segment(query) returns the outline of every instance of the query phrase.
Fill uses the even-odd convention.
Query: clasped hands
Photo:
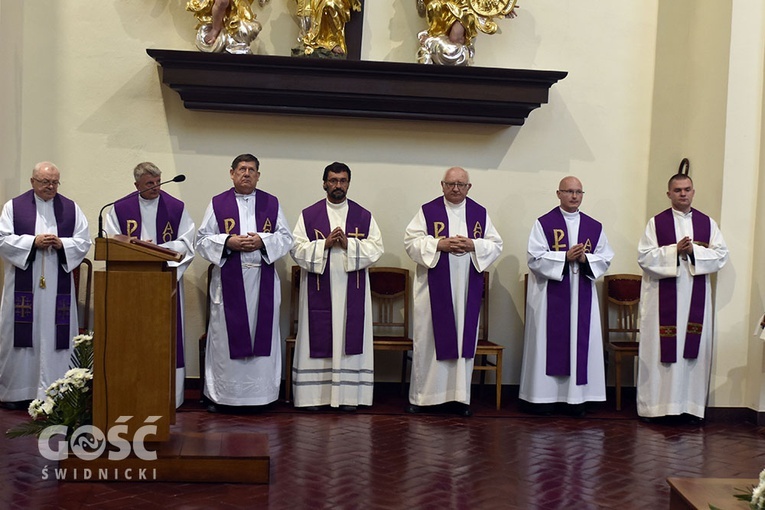
[[[57,250],[61,249],[63,246],[61,239],[57,236],[53,234],[40,234],[35,236],[34,242],[34,246],[38,249],[47,249],[52,247]]]
[[[469,238],[459,235],[456,236],[441,238],[438,242],[437,250],[449,253],[458,254],[463,254],[475,251],[475,246],[473,240]]]
[[[566,257],[567,261],[572,262],[576,261],[580,263],[585,263],[586,261],[585,251],[584,244],[580,243],[572,246],[566,253]]]
[[[678,255],[681,255],[683,259],[686,259],[688,255],[692,255],[693,251],[693,243],[691,239],[686,235],[684,238],[677,242],[677,249]]]
[[[343,250],[347,249],[347,237],[342,228],[338,226],[335,228],[325,240],[324,248],[329,249],[338,244]]]
[[[245,235],[232,235],[227,239],[225,247],[233,251],[247,252],[251,252],[259,250],[264,246],[264,244],[260,236],[254,232],[249,232]]]

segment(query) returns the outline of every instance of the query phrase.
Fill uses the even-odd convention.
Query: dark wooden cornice
[[[190,51],[147,49],[147,53],[162,66],[162,81],[178,93],[187,109],[204,110],[424,120],[510,125],[522,125],[530,112],[548,101],[550,87],[568,73],[559,71],[442,66],[387,62],[340,60],[274,56],[215,54]]]

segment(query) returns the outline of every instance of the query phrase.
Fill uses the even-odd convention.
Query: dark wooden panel
[[[439,66],[402,63],[249,55],[216,54],[187,51],[148,49],[147,53],[162,66],[162,81],[178,93],[187,109],[198,110],[229,111],[445,121],[511,125],[522,125],[530,112],[548,102],[550,86],[566,76],[568,72],[515,69]]]

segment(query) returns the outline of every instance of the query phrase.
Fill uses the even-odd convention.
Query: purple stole
[[[547,280],[547,313],[546,322],[547,334],[546,357],[546,376],[570,376],[571,354],[571,279],[566,262],[562,281]],[[593,282],[581,276],[578,288],[578,305],[576,349],[576,385],[583,385],[588,383],[588,354],[590,331]],[[539,219],[551,251],[568,251],[569,247],[566,221],[560,208],[557,207]],[[577,244],[581,243],[585,245],[585,251],[591,253],[597,245],[602,231],[602,225],[592,218],[580,212],[580,219]]]
[[[177,239],[179,226],[184,207],[184,203],[161,190],[156,215],[156,235],[162,239],[154,239],[155,244],[161,244]],[[141,233],[141,217],[138,193],[134,193],[115,202],[114,209],[117,216],[120,230],[122,234],[140,239]],[[181,310],[180,292],[177,292],[176,334],[177,352],[176,368],[181,368],[185,366],[184,353],[184,343]]]
[[[661,363],[673,363],[677,361],[677,278],[664,278],[659,281],[659,311],[660,359]],[[690,307],[686,331],[686,337],[683,355],[684,359],[696,359],[699,351],[705,309],[706,275],[695,275],[693,279]],[[677,243],[674,221],[674,215],[671,208],[660,213],[654,217],[658,246],[665,246]],[[708,246],[711,235],[711,221],[709,217],[695,209],[691,209],[694,243]]]
[[[34,290],[32,257],[26,271],[17,267],[15,271],[14,310],[14,347],[32,347],[33,298]],[[56,350],[69,349],[71,337],[70,326],[70,310],[72,301],[71,288],[71,277],[60,262],[58,272],[55,311]],[[13,199],[14,233],[18,235],[35,235],[36,205],[34,192],[31,190]],[[57,193],[52,200],[59,238],[73,237],[76,212],[74,202]]]
[[[442,252],[435,267],[428,270],[428,284],[436,354],[438,360],[456,359],[460,357],[455,312],[452,299],[449,254]],[[475,356],[478,322],[483,292],[483,277],[471,263],[468,278],[468,288],[464,326],[462,334],[462,358],[471,358]],[[443,196],[423,205],[422,209],[426,222],[428,234],[438,239],[450,236],[448,217]],[[466,197],[466,222],[468,229],[468,237],[475,239],[482,238],[486,228],[486,209],[471,199]]]
[[[309,316],[309,349],[311,358],[332,358],[332,321],[330,263],[328,257],[323,274],[315,274],[316,282],[309,276],[307,291]],[[366,269],[347,273],[346,308],[345,355],[357,355],[363,352],[366,288]],[[320,201],[302,211],[307,236],[312,241],[323,239],[331,232],[325,199]],[[345,228],[346,235],[360,240],[368,236],[371,219],[371,213],[353,201],[348,200],[348,209]]]
[[[260,282],[256,329],[253,342],[248,318],[246,294],[242,272],[241,253],[234,250],[228,257],[227,261],[221,268],[221,284],[230,355],[230,359],[241,359],[254,356],[270,356],[273,330],[275,268],[263,259],[260,268]],[[232,188],[212,198],[212,204],[220,232],[233,235],[241,235],[239,213],[235,191]],[[278,198],[260,190],[255,190],[255,207],[256,227],[258,232],[269,233],[276,229],[279,207]]]

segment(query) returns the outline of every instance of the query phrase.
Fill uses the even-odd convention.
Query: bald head
[[[34,166],[32,176],[30,180],[34,192],[41,200],[48,201],[56,196],[60,182],[60,173],[55,164],[47,161],[43,161],[38,163]]]
[[[577,178],[573,176],[568,176],[563,178],[560,182],[556,193],[560,202],[560,207],[567,212],[577,212],[582,202],[584,192],[581,181]]]
[[[458,167],[452,167],[445,172],[443,180],[441,181],[443,194],[447,201],[454,204],[459,204],[463,202],[466,197],[471,186],[469,178],[468,172],[462,168]]]

